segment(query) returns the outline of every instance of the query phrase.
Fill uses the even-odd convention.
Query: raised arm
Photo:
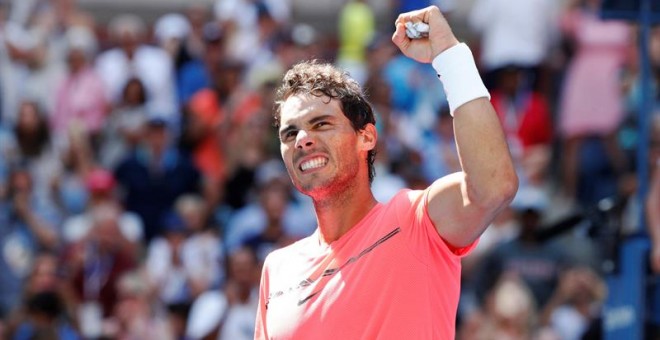
[[[477,72],[473,57],[466,46],[458,42],[449,25],[437,7],[433,6],[420,10],[402,14],[396,20],[396,29],[392,40],[406,56],[424,63],[432,62],[443,83],[454,119],[455,137],[462,171],[436,180],[430,187],[427,205],[430,216],[439,233],[447,242],[456,247],[462,247],[468,245],[478,238],[501,209],[510,203],[517,190],[518,181],[506,141],[497,115],[489,101],[489,96]],[[425,22],[430,26],[428,38],[411,39],[406,36],[405,22]]]

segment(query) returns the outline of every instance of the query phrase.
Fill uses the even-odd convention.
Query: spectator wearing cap
[[[149,111],[162,114],[171,119],[173,124],[178,124],[178,104],[175,91],[173,60],[162,48],[148,45],[144,42],[147,34],[146,25],[142,19],[132,14],[124,14],[112,19],[109,25],[110,36],[117,46],[98,55],[96,62],[96,69],[105,83],[107,100],[115,105],[119,103],[122,90],[129,79],[136,77],[142,81],[147,91],[147,107]]]
[[[136,248],[140,246],[144,237],[144,227],[142,221],[138,215],[132,212],[124,210],[119,203],[117,197],[116,182],[111,172],[102,168],[98,168],[90,171],[85,179],[85,187],[89,197],[85,211],[81,213],[65,219],[62,225],[62,233],[63,241],[67,244],[72,244],[81,241],[93,232],[93,217],[97,209],[102,208],[110,208],[117,209],[118,216],[117,223],[119,229],[124,238],[128,240]]]
[[[190,33],[191,28],[188,20],[184,15],[177,13],[169,13],[160,17],[156,22],[154,26],[154,33],[157,44],[167,52],[173,60],[176,60],[179,54],[183,52],[185,46],[184,44],[187,37]]]
[[[160,235],[162,231],[161,220],[166,212],[172,209],[175,201],[180,195],[188,193],[199,193],[203,182],[202,176],[189,157],[173,145],[172,137],[169,129],[170,125],[166,118],[154,114],[148,119],[143,141],[136,149],[136,151],[126,156],[119,164],[114,171],[115,178],[124,194],[122,201],[127,210],[137,213],[145,224],[145,239],[148,243],[156,236]]]
[[[156,41],[159,46],[166,50],[173,60],[176,78],[177,93],[180,95],[179,88],[181,72],[184,66],[194,60],[201,60],[203,57],[205,46],[204,28],[209,16],[209,10],[206,6],[199,4],[191,4],[181,13],[169,13],[162,16],[157,20],[154,26],[154,33]],[[179,96],[181,105],[186,102]]]
[[[68,73],[61,83],[57,86],[55,108],[52,118],[52,124],[57,137],[66,138],[70,129],[83,130],[93,141],[98,138],[106,120],[108,106],[105,96],[105,86],[100,76],[92,66],[97,48],[96,38],[86,26],[70,27],[66,33]]]

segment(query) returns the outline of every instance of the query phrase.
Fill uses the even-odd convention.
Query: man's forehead
[[[326,96],[317,96],[306,94],[300,94],[289,97],[285,100],[281,107],[281,115],[280,119],[282,127],[286,126],[299,124],[300,121],[304,122],[317,116],[324,115],[343,115],[340,105],[338,100],[332,100]]]

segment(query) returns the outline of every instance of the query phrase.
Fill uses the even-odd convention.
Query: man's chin
[[[303,194],[314,198],[322,196],[330,192],[330,186],[327,185],[327,183],[321,183],[315,182],[317,183],[297,183],[294,187]]]

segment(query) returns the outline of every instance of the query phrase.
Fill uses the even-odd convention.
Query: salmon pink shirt
[[[407,190],[400,191],[389,203],[376,205],[357,225],[335,242],[329,244],[321,243],[318,229],[314,234],[287,247],[272,252],[266,259],[261,279],[259,306],[254,339],[453,339],[455,334],[455,321],[460,288],[460,258],[474,248],[476,242],[465,248],[456,249],[451,247],[440,237],[428,215],[426,203],[428,192]]]

